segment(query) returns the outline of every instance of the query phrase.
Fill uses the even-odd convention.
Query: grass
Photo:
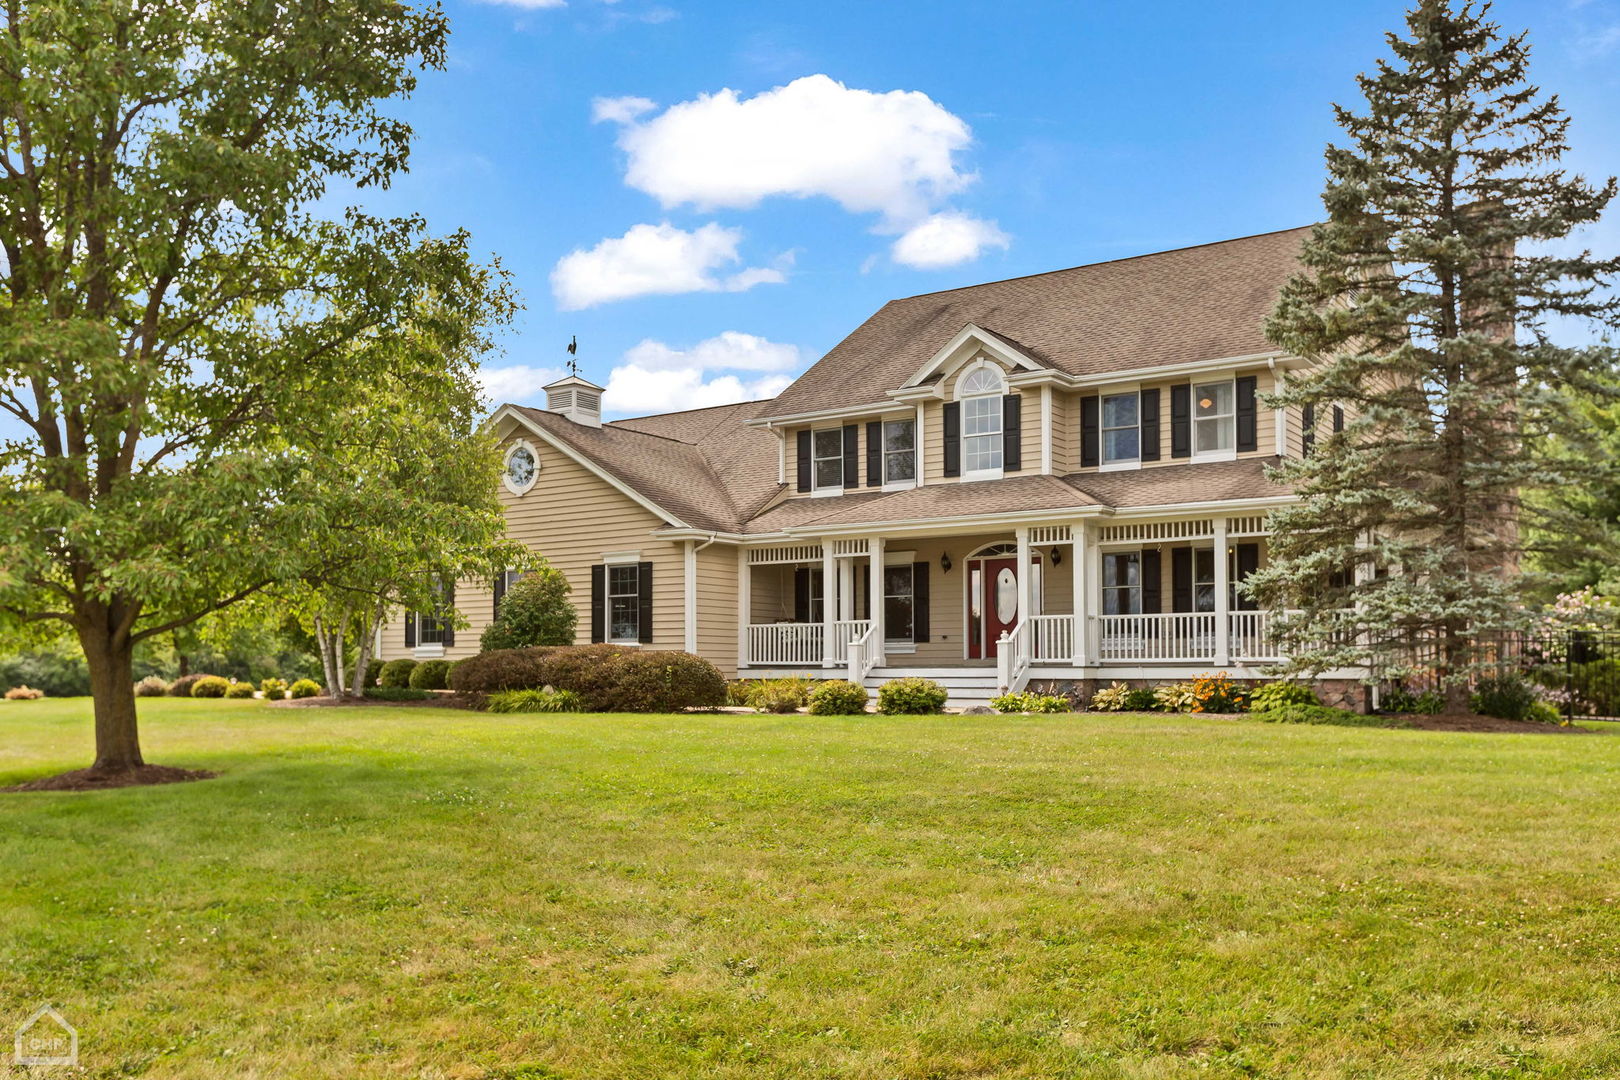
[[[90,1076],[535,1078],[1376,1077],[1610,1077],[1620,1074],[1620,864],[1620,738],[1311,728],[1168,716],[907,717],[483,715],[427,708],[277,709],[255,701],[142,700],[149,759],[222,771],[213,782],[86,794],[0,794],[0,1035],[48,1000],[80,1028],[81,1062]],[[87,702],[0,703],[0,785],[87,763]]]

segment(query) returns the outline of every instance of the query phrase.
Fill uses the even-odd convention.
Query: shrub
[[[747,699],[748,706],[763,712],[782,714],[794,712],[810,705],[813,681],[805,677],[788,677],[773,679],[761,680],[754,686]]]
[[[1156,706],[1157,701],[1154,689],[1150,687],[1132,687],[1129,692],[1127,699],[1127,711],[1134,711],[1143,712],[1153,710]]]
[[[455,664],[447,679],[448,688],[463,694],[489,694],[507,690],[537,689],[547,684],[541,661],[553,650],[547,648],[524,648],[486,651]]]
[[[859,684],[842,679],[820,681],[810,692],[808,706],[811,715],[859,715],[865,713],[869,697],[867,690]]]
[[[203,673],[194,673],[179,677],[174,682],[170,684],[167,692],[170,696],[183,697],[190,697],[194,686],[203,679],[213,677]]]
[[[249,682],[233,682],[228,685],[224,697],[232,699],[252,699],[255,695],[255,687]]]
[[[486,651],[543,646],[566,646],[574,643],[577,612],[569,597],[570,587],[561,570],[543,564],[539,569],[527,573],[509,587],[499,604],[495,619],[484,631],[480,640],[481,651]]]
[[[1553,703],[1545,700],[1536,700],[1530,706],[1524,718],[1527,722],[1557,724],[1562,725],[1566,723],[1565,717]]]
[[[737,679],[728,682],[726,692],[726,705],[734,707],[750,707],[750,695],[761,680]]]
[[[261,680],[260,689],[266,701],[283,700],[287,695],[287,683],[282,679],[272,677]]]
[[[449,661],[440,659],[426,661],[416,665],[409,673],[408,686],[413,689],[426,690],[446,690],[447,680],[451,665]]]
[[[1290,705],[1320,705],[1321,703],[1313,689],[1306,685],[1288,681],[1276,681],[1263,684],[1253,689],[1250,695],[1250,708],[1256,711],[1262,711]]]
[[[1191,711],[1198,713],[1230,713],[1244,711],[1248,705],[1248,691],[1246,687],[1233,682],[1225,672],[1213,676],[1206,674],[1197,676],[1191,683],[1191,692],[1195,702]]]
[[[1059,695],[1044,695],[1025,691],[1027,692],[1005,694],[990,700],[991,707],[1000,713],[1058,713],[1070,711],[1070,704],[1067,698]]]
[[[948,697],[946,689],[933,680],[917,677],[908,677],[889,681],[880,688],[878,698],[878,712],[891,715],[911,715],[932,714],[942,712]]]
[[[320,696],[322,687],[311,679],[299,679],[291,684],[288,690],[289,697],[293,699],[302,699]]]
[[[417,665],[417,661],[407,658],[403,658],[390,661],[384,664],[379,674],[378,685],[382,687],[391,687],[398,688],[407,687],[412,674]]]
[[[1531,708],[1539,699],[1534,687],[1518,676],[1510,675],[1484,679],[1477,684],[1469,702],[1471,710],[1482,715],[1511,720],[1522,720],[1526,718]]]
[[[1360,727],[1411,727],[1410,723],[1392,717],[1376,715],[1367,715],[1321,705],[1293,704],[1250,713],[1252,719],[1272,723],[1322,725]]]
[[[1416,694],[1406,688],[1398,686],[1382,697],[1381,704],[1383,711],[1394,713],[1421,714],[1430,715],[1441,713],[1445,705],[1444,696],[1437,691],[1431,690]]]
[[[370,658],[367,664],[362,689],[376,687],[379,683],[379,677],[386,662],[379,658]]]
[[[225,697],[231,685],[230,681],[224,678],[216,676],[204,676],[191,685],[191,696],[195,698],[221,698]]]
[[[1132,690],[1126,683],[1116,681],[1109,686],[1094,692],[1088,707],[1093,711],[1108,712],[1125,711],[1129,709]]]
[[[1172,712],[1192,712],[1200,701],[1194,691],[1194,684],[1189,682],[1161,684],[1153,690],[1154,708],[1161,711]]]
[[[9,689],[4,695],[5,701],[39,700],[46,696],[43,690],[22,685]]]
[[[573,691],[548,688],[502,691],[490,695],[487,710],[493,713],[568,713],[585,711],[583,698]]]
[[[362,689],[362,696],[368,699],[386,701],[415,701],[426,700],[435,696],[424,690],[414,689],[407,687],[371,687]]]
[[[156,675],[149,675],[134,684],[134,692],[137,697],[157,697],[166,695],[169,690],[169,682]]]

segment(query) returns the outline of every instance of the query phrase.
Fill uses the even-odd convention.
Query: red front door
[[[984,559],[980,579],[980,595],[977,606],[982,614],[982,657],[995,658],[998,654],[998,643],[1001,636],[1015,627],[1018,621],[1017,600],[1017,560],[1013,558]]]

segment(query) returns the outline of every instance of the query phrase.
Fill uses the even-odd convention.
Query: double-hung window
[[[899,484],[916,481],[916,448],[915,443],[916,427],[914,418],[884,421],[882,426],[883,480],[884,484]]]
[[[1194,548],[1193,553],[1193,611],[1203,613],[1215,611],[1215,550],[1211,548]]]
[[[1139,397],[1136,392],[1104,396],[1101,401],[1101,460],[1103,467],[1133,464],[1140,461],[1141,443]]]
[[[884,612],[884,637],[887,642],[914,642],[915,584],[913,566],[908,563],[885,566],[883,572]]]
[[[1193,456],[1230,457],[1236,453],[1236,395],[1234,382],[1228,381],[1193,386],[1193,419],[1194,429]]]
[[[608,609],[608,641],[619,644],[638,643],[641,637],[640,569],[636,563],[606,566],[606,598]]]
[[[843,434],[840,428],[815,430],[812,435],[812,451],[814,486],[817,491],[841,490],[844,482],[843,471]]]
[[[1103,613],[1109,615],[1132,615],[1141,613],[1141,552],[1104,553],[1102,579]]]
[[[986,365],[971,371],[963,378],[960,388],[963,447],[963,470],[965,475],[999,473],[1003,466],[1003,393],[1005,385],[999,371]]]

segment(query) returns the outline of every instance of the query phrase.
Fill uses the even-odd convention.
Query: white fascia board
[[[806,424],[822,420],[843,419],[898,412],[910,407],[903,403],[879,401],[859,405],[791,414],[762,417],[744,421],[746,426],[771,428]]]
[[[534,435],[644,508],[678,528],[691,528],[677,516],[667,511],[603,468],[593,460],[556,437],[508,404],[497,412],[492,422],[500,419],[503,413],[508,413]]]
[[[907,535],[915,535],[1018,524],[1068,524],[1080,518],[1098,518],[1108,515],[1108,508],[1093,504],[1082,504],[1071,508],[1060,508],[931,519],[900,519],[862,523],[842,523],[824,526],[808,525],[789,528],[783,531],[790,538],[818,538],[826,536],[851,536],[862,537],[902,531]]]
[[[1007,345],[1002,340],[973,323],[969,322],[904,384],[902,390],[918,386],[927,378],[944,367],[964,351],[986,353],[1012,368],[1035,371],[1046,370],[1045,366],[1021,351]],[[965,350],[969,344],[976,345],[973,350]]]

